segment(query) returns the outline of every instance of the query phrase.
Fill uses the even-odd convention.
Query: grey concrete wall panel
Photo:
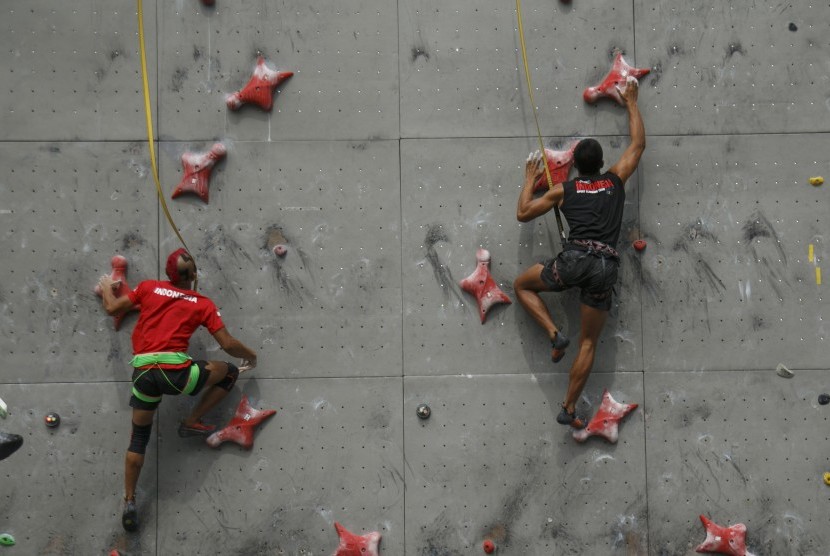
[[[644,83],[649,131],[657,134],[751,133],[827,131],[828,97],[826,84],[830,78],[830,70],[825,62],[830,50],[823,23],[830,19],[830,6],[823,3],[801,2],[781,6],[771,3],[758,4],[746,1],[725,3],[700,1],[651,3],[637,0],[635,25],[638,61],[654,69]]]
[[[137,497],[143,523],[143,529],[137,534],[126,534],[119,525],[122,508],[123,458],[129,439],[128,384],[64,384],[1,385],[0,394],[9,407],[9,416],[0,422],[0,430],[21,435],[25,440],[20,449],[2,462],[2,478],[0,488],[0,531],[14,535],[17,545],[3,550],[9,554],[57,556],[76,554],[108,554],[114,548],[126,556],[156,554],[156,474],[155,465],[145,466]],[[62,418],[59,427],[50,429],[44,425],[44,416],[54,411]],[[155,442],[151,441],[147,449],[148,461],[153,461],[157,455]]]
[[[204,140],[221,137],[243,140],[397,138],[398,132],[397,4],[392,0],[377,1],[361,0],[344,3],[327,0],[281,2],[278,6],[268,0],[258,0],[237,5],[218,2],[214,8],[206,8],[195,2],[164,3],[160,8],[160,48],[167,54],[159,61],[160,137],[179,140]],[[249,106],[233,113],[226,108],[224,96],[240,89],[248,82],[259,52],[276,67],[296,72],[293,77],[281,85],[271,115]]]
[[[818,405],[817,396],[826,389],[826,372],[798,371],[795,378],[788,380],[778,376],[771,370],[755,372],[652,373],[646,374],[648,499],[650,554],[688,554],[706,535],[698,517],[702,513],[722,526],[743,523],[747,526],[747,548],[755,554],[793,554],[816,555],[825,554],[830,543],[827,511],[827,486],[823,484],[822,475],[827,469],[826,444],[827,407]]]
[[[126,317],[120,331],[115,332],[112,317],[107,316],[93,290],[100,275],[111,272],[110,260],[115,253],[128,257],[128,281],[134,286],[140,277],[157,273],[157,211],[145,146],[131,143],[6,143],[0,143],[0,164],[7,169],[0,181],[0,258],[4,261],[0,274],[0,348],[5,356],[4,382],[48,382],[122,380],[128,378],[126,365],[131,355],[130,335],[136,315]]]
[[[807,178],[827,171],[821,135],[791,135],[787,136],[676,137],[653,143],[648,149],[642,167],[641,207],[643,234],[652,241],[641,258],[644,322],[654,323],[643,334],[645,370],[713,370],[770,368],[781,362],[796,368],[825,368],[826,325],[829,301],[817,281],[816,268],[821,268],[827,252],[822,223],[828,207],[824,190],[808,185]],[[738,349],[740,356],[727,356]],[[813,244],[813,261],[808,259]]]
[[[512,283],[519,274],[543,258],[552,257],[561,249],[554,215],[523,225],[516,220],[516,205],[524,175],[524,164],[533,143],[531,139],[505,139],[405,140],[401,142],[403,214],[404,363],[407,375],[455,374],[459,373],[492,374],[548,370],[566,372],[576,352],[573,348],[555,368],[550,361],[550,341],[515,299]],[[640,312],[636,259],[627,238],[636,231],[637,195],[636,176],[630,180],[620,245],[623,262],[617,297],[598,351],[596,372],[642,369],[639,340]],[[475,298],[460,289],[457,282],[470,274],[476,266],[475,254],[480,245],[491,252],[491,274],[514,303],[493,307],[482,326]],[[576,340],[578,334],[579,304],[577,291],[546,295],[554,320]],[[606,159],[615,161],[621,151],[621,143],[616,138],[606,145]]]
[[[4,140],[135,140],[146,136],[139,49],[136,3],[128,1],[81,0],[76,2],[55,2],[47,0],[12,0],[4,3],[0,20],[0,48],[5,54],[0,61],[0,73],[4,78],[4,93],[0,98],[0,125]],[[156,0],[145,0],[144,19],[147,60],[153,102],[155,107],[156,52]]]
[[[535,135],[536,131],[528,96],[517,28],[515,4],[494,1],[448,4],[432,0],[401,2],[400,10],[401,133],[403,137],[494,137]],[[597,84],[610,68],[615,48],[625,52],[630,63],[635,63],[632,11],[629,5],[575,3],[571,4],[530,0],[523,3],[525,38],[542,133],[546,135],[574,135],[617,134],[625,131],[627,122],[620,107],[604,102],[594,107],[583,102],[582,93],[585,88]]]
[[[571,438],[570,429],[554,422],[567,383],[564,376],[541,374],[533,376],[405,377],[404,424],[407,468],[406,529],[406,555],[440,554],[450,556],[477,553],[486,537],[497,543],[499,553],[515,555],[586,554],[643,554],[646,546],[646,489],[644,429],[641,410],[631,413],[622,424],[616,446],[594,437],[580,445]],[[639,403],[642,398],[642,373],[618,373],[593,376],[585,393],[593,411],[598,405],[604,386],[620,401]],[[433,415],[427,420],[418,420],[414,412],[421,402],[429,405]]]
[[[180,439],[176,434],[176,423],[188,412],[188,404],[182,400],[165,399],[160,420],[159,495],[159,554],[249,554],[332,554],[339,543],[333,524],[336,520],[357,534],[376,530],[382,534],[381,549],[383,554],[403,554],[404,468],[402,447],[401,379],[364,379],[270,380],[245,380],[238,383],[254,407],[279,411],[257,431],[253,449],[248,452],[228,442],[215,451],[198,439]],[[234,392],[209,419],[223,425],[233,414],[241,394]]]
[[[195,255],[201,272],[200,289],[216,301],[231,332],[260,352],[260,366],[256,372],[260,377],[371,376],[401,376],[400,205],[398,149],[397,141],[347,142],[314,142],[232,143],[213,183],[209,206],[195,197],[182,197],[169,203],[174,218]],[[162,150],[165,184],[176,184],[181,174],[179,160],[184,144],[165,144]],[[265,247],[271,229],[281,229],[290,250],[284,258],[278,258]],[[178,246],[178,241],[163,223],[162,257]],[[206,345],[216,344],[208,337]]]

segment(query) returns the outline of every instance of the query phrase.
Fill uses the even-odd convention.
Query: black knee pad
[[[217,387],[230,391],[232,389],[236,382],[240,372],[238,368],[234,364],[227,362],[228,370],[225,378],[216,384]]]
[[[132,433],[129,447],[127,451],[143,455],[145,452],[149,440],[152,427],[152,424],[141,426],[132,423]]]

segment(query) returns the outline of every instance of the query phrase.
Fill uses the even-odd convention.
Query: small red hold
[[[236,443],[245,449],[252,449],[254,441],[254,429],[267,418],[275,414],[277,410],[255,410],[250,405],[247,396],[243,395],[232,420],[225,428],[210,435],[206,440],[208,445],[213,448],[218,448],[223,442],[230,441]]]
[[[487,554],[490,554],[494,552],[496,547],[495,546],[494,542],[492,540],[486,539],[482,544],[483,551]]]
[[[545,155],[553,184],[562,183],[567,181],[569,172],[573,163],[573,156],[574,150],[579,142],[575,141],[570,144],[564,151],[558,151],[550,149],[545,149]],[[534,185],[534,193],[548,189],[547,175],[543,172]]]
[[[116,255],[111,258],[111,269],[110,278],[118,285],[114,292],[116,298],[124,296],[132,291],[126,280],[128,264],[127,260],[124,256]],[[115,331],[119,330],[126,313],[113,316]],[[102,295],[100,286],[96,284],[94,290],[98,297]],[[139,310],[139,307],[134,307],[133,310]]]
[[[612,443],[616,443],[618,439],[618,429],[620,420],[638,407],[638,404],[623,404],[615,401],[607,390],[604,390],[601,404],[599,410],[584,429],[574,431],[573,438],[579,442],[583,442],[592,436],[600,436]]]
[[[109,556],[120,556],[120,552],[118,550],[114,549],[109,553]]]
[[[287,249],[286,245],[282,244],[278,244],[273,247],[273,251],[276,256],[280,257],[284,257],[287,253]]]
[[[477,266],[473,273],[459,282],[460,287],[465,291],[475,296],[478,304],[481,322],[484,325],[487,313],[492,306],[501,303],[511,304],[511,301],[496,284],[491,275],[489,270],[490,260],[490,253],[485,249],[481,248],[476,251]]]
[[[215,4],[215,0],[201,0],[202,4],[206,6],[214,6]]]
[[[205,203],[209,203],[209,188],[211,175],[215,164],[227,155],[227,149],[223,143],[215,143],[209,151],[200,153],[185,152],[181,158],[184,175],[170,197],[174,199],[185,193],[191,193],[199,196]]]
[[[727,527],[723,527],[714,523],[703,515],[700,515],[700,519],[706,530],[706,539],[694,549],[699,553],[707,553],[724,554],[730,556],[754,556],[746,550],[746,526],[741,523]]]
[[[640,239],[633,241],[633,246],[635,250],[639,251],[643,251],[647,246],[647,244],[645,240]]]
[[[601,98],[610,98],[622,105],[623,101],[617,86],[623,89],[627,82],[628,77],[632,77],[638,79],[648,74],[650,70],[646,68],[635,68],[629,65],[622,56],[622,52],[617,52],[616,56],[611,69],[600,84],[596,86],[586,88],[583,93],[583,97],[586,102],[592,104]]]
[[[347,530],[340,524],[335,521],[335,528],[339,537],[340,541],[334,556],[379,556],[379,552],[378,545],[381,539],[381,534],[377,532],[371,532],[361,536],[353,534]]]
[[[273,92],[279,85],[293,75],[292,71],[274,70],[267,66],[264,58],[259,55],[252,77],[243,89],[226,96],[226,103],[229,109],[236,110],[246,103],[252,103],[269,112],[272,108],[273,102]]]

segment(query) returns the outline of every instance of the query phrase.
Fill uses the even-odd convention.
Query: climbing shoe
[[[569,346],[570,342],[569,338],[564,334],[562,330],[559,330],[553,340],[551,340],[552,349],[552,361],[555,363],[559,362],[565,355],[565,349]]]
[[[23,443],[23,437],[16,434],[7,433],[0,431],[0,461],[8,457],[21,447]]]
[[[122,516],[122,525],[125,530],[132,533],[138,529],[138,523],[136,503],[134,498],[130,499],[125,499],[125,504]]]
[[[575,429],[581,429],[585,427],[585,423],[581,418],[577,416],[575,411],[572,413],[567,412],[566,408],[563,406],[561,410],[556,419],[558,424],[564,425],[568,425]]]
[[[178,435],[182,438],[196,436],[208,436],[214,432],[216,427],[211,425],[206,425],[200,421],[192,425],[185,425],[183,421],[178,428]]]

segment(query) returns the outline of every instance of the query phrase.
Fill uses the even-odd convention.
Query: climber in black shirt
[[[584,420],[576,416],[576,405],[592,368],[597,343],[611,306],[613,287],[617,279],[619,260],[616,246],[620,231],[625,197],[624,184],[636,169],[645,148],[645,129],[638,105],[638,83],[632,76],[620,92],[628,112],[630,143],[618,161],[605,172],[600,173],[604,162],[602,148],[595,139],[583,139],[574,149],[574,164],[579,174],[576,179],[555,185],[541,196],[533,198],[534,183],[545,173],[541,155],[531,156],[526,165],[526,179],[518,201],[517,217],[520,222],[529,222],[558,206],[569,225],[569,238],[558,257],[533,265],[515,280],[514,286],[517,299],[548,335],[552,344],[552,360],[557,363],[564,355],[570,339],[555,324],[539,292],[560,292],[575,286],[581,288],[579,351],[570,369],[568,390],[557,422],[577,428],[585,427]]]

